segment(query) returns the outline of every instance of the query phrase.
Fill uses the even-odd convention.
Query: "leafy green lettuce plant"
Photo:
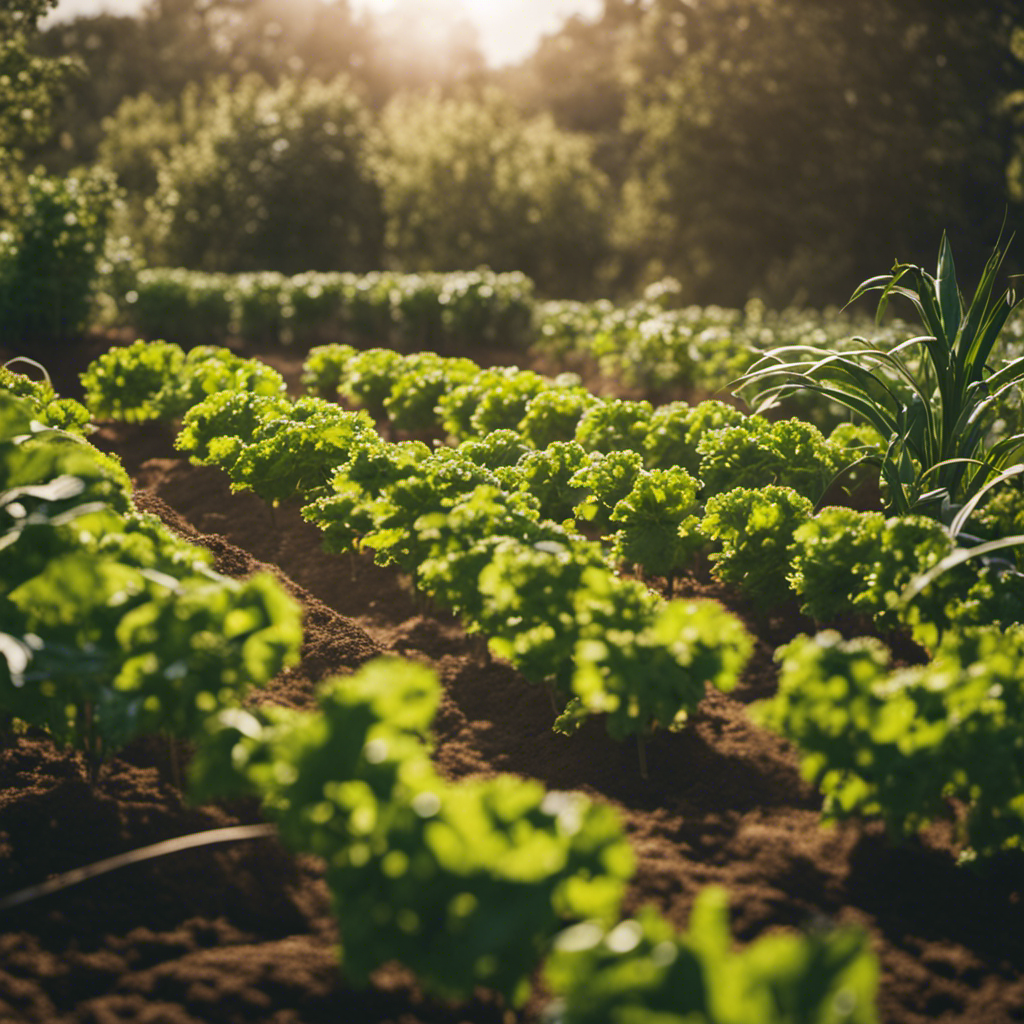
[[[229,390],[212,395],[193,406],[184,414],[181,427],[175,439],[176,449],[187,454],[194,465],[215,465],[230,473],[235,462],[245,446],[251,444],[258,427],[267,421],[287,416],[293,403],[287,397],[262,395],[247,391]]]
[[[35,380],[10,368],[16,364],[25,364],[33,366],[45,373],[39,363],[25,357],[17,357],[0,367],[0,390],[16,397],[30,399],[33,404],[32,418],[47,426],[66,431],[84,437],[91,429],[89,413],[82,404],[74,400],[61,398],[56,395],[47,375],[41,380]]]
[[[85,395],[85,404],[94,417],[135,423],[158,419],[171,419],[183,413],[189,407],[184,385],[185,354],[178,345],[162,341],[149,342],[140,340],[124,348],[114,348],[94,360],[80,376]]]
[[[545,966],[545,977],[558,999],[551,1015],[552,1024],[815,1024],[878,1024],[875,1002],[879,970],[864,931],[847,927],[798,933],[764,935],[740,950],[735,950],[729,927],[727,896],[722,888],[708,887],[697,896],[686,932],[679,932],[651,906],[611,927],[590,921],[573,926],[561,933]]]
[[[668,593],[672,594],[677,575],[690,564],[697,552],[706,545],[698,529],[700,508],[697,498],[698,483],[682,468],[646,471],[639,475],[629,493],[616,504],[610,519],[619,528],[614,537],[612,556],[616,563],[640,566],[645,574],[663,576],[667,579]]]
[[[740,409],[717,400],[706,400],[691,408],[684,402],[673,402],[655,409],[651,419],[650,429],[644,441],[645,462],[648,468],[669,468],[676,466],[686,469],[692,476],[699,476],[700,456],[697,449],[700,439],[711,430],[742,424],[747,417]]]
[[[193,736],[207,715],[238,700],[248,686],[263,684],[297,655],[301,634],[297,607],[267,576],[239,583],[211,572],[209,556],[174,537],[152,518],[129,515],[128,478],[86,443],[53,431],[35,430],[21,418],[31,408],[26,400],[0,401],[0,695],[0,712],[46,729],[58,741],[83,749],[93,780],[103,758],[140,734],[162,731],[181,736]]]
[[[585,496],[583,487],[573,483],[579,470],[587,464],[588,457],[582,446],[574,441],[553,443],[545,449],[526,453],[514,466],[500,474],[502,482],[509,491],[522,491],[533,495],[540,503],[540,516],[559,522],[573,519],[575,505]]]
[[[810,518],[813,508],[810,500],[788,487],[768,486],[760,489],[738,488],[709,498],[699,529],[706,538],[720,545],[720,550],[710,555],[714,576],[721,581],[736,584],[747,596],[771,605],[789,596],[790,590],[786,578],[789,565],[789,550],[795,530]]]
[[[572,511],[578,521],[589,524],[604,532],[615,530],[611,517],[618,503],[629,494],[643,470],[643,457],[632,450],[607,453],[591,453],[587,461],[570,479],[570,485],[585,488],[587,494]]]
[[[310,348],[303,365],[302,382],[309,394],[331,401],[337,397],[340,385],[345,376],[345,368],[350,359],[357,355],[357,349],[350,345],[337,343],[331,343]]]
[[[871,638],[847,641],[833,631],[796,639],[776,653],[781,666],[779,695],[755,708],[756,720],[788,736],[802,752],[802,773],[823,792],[827,818],[880,817],[895,835],[911,835],[933,821],[954,817],[950,797],[965,804],[968,813],[960,825],[964,838],[981,856],[1024,844],[1024,629],[1016,625],[1004,631],[992,627],[948,634],[928,665],[892,671],[888,649]]]
[[[608,571],[587,571],[575,600],[575,615],[580,635],[574,654],[573,692],[579,700],[579,707],[571,706],[558,725],[564,732],[583,714],[605,714],[607,732],[617,741],[631,735],[637,736],[641,775],[646,775],[645,737],[658,727],[679,730],[702,702],[709,684],[725,692],[734,688],[749,658],[753,642],[740,621],[716,602],[707,600],[664,602],[634,581],[621,580]]]
[[[814,501],[819,499],[842,466],[840,450],[833,448],[814,425],[793,419],[770,422],[755,414],[736,424],[704,433],[696,447],[700,458],[699,474],[706,496],[717,495],[736,487],[756,488],[770,485],[789,486]]]
[[[600,401],[582,387],[549,388],[540,392],[527,403],[525,413],[517,428],[526,440],[535,448],[542,449],[557,441],[569,441],[574,439],[579,422],[583,415]]]
[[[233,490],[250,490],[265,500],[275,504],[296,496],[309,500],[325,490],[337,467],[345,461],[356,443],[366,437],[377,438],[373,421],[365,411],[349,412],[320,398],[300,398],[282,417],[260,420],[249,443],[244,446],[230,469]]]
[[[450,784],[438,776],[429,758],[429,730],[441,696],[436,675],[423,667],[389,658],[374,660],[349,677],[330,679],[319,687],[317,712],[271,709],[223,714],[196,760],[192,775],[197,798],[250,792],[260,797],[289,847],[324,858],[328,886],[339,925],[342,967],[354,984],[367,985],[372,970],[395,959],[410,968],[428,991],[450,998],[466,999],[478,985],[497,991],[518,1007],[529,996],[531,975],[565,924],[591,917],[608,924],[616,916],[634,858],[614,811],[573,794],[546,793],[540,784],[508,776]]]
[[[586,451],[608,453],[613,451],[630,450],[643,453],[646,438],[651,428],[653,409],[648,401],[631,401],[615,399],[591,407],[580,420],[576,432],[576,440]]]
[[[887,519],[880,513],[864,513],[844,508],[825,508],[794,531],[789,584],[802,600],[802,610],[820,622],[829,622],[842,613],[853,612],[868,616],[880,630],[889,633],[908,626],[916,640],[932,650],[943,633],[953,627],[1015,623],[1024,615],[1024,577],[1009,565],[964,560],[940,572],[936,572],[955,552],[955,540],[948,528],[923,515],[897,516]]]
[[[471,360],[459,358],[443,358],[430,351],[406,356],[404,370],[395,380],[390,393],[384,402],[384,408],[393,428],[409,431],[429,430],[438,427],[436,405],[441,396],[473,378],[480,369]]]

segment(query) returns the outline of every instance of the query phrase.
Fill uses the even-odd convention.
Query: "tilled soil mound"
[[[220,572],[238,577],[269,567],[304,605],[306,629],[301,665],[281,675],[257,699],[300,707],[311,705],[315,683],[387,650],[435,667],[446,691],[436,723],[438,765],[449,778],[509,771],[609,802],[619,811],[638,855],[638,870],[627,908],[653,902],[682,927],[698,890],[720,883],[730,891],[735,935],[744,942],[770,928],[832,921],[867,927],[882,963],[881,1018],[888,1024],[1002,1024],[1024,1020],[1024,912],[1019,859],[980,871],[957,868],[949,834],[939,827],[905,846],[893,845],[875,825],[820,828],[817,796],[801,780],[788,745],[748,723],[744,705],[773,691],[772,648],[807,625],[793,616],[749,623],[766,634],[737,693],[713,693],[685,732],[657,736],[648,744],[649,780],[639,777],[635,746],[611,742],[596,721],[570,739],[552,734],[549,699],[466,635],[451,617],[427,608],[400,575],[360,560],[324,555],[318,531],[301,521],[296,508],[271,509],[250,495],[231,495],[224,475],[177,459],[167,430],[108,426],[95,440],[123,456],[137,483],[139,506],[214,552]],[[484,994],[470,1005],[451,1007],[423,998],[402,969],[382,970],[367,992],[348,988],[335,962],[335,933],[317,861],[291,856],[272,838],[195,849],[125,868],[7,912],[0,937],[0,1021],[177,1024],[200,1022],[302,1024],[538,1021],[542,996],[519,1014],[509,1014]],[[174,761],[162,741],[139,742],[109,763],[94,790],[86,783],[79,759],[31,732],[0,748],[0,894],[120,852],[195,831],[261,820],[254,805],[187,807],[174,784]],[[689,581],[683,590],[729,599],[721,590]]]

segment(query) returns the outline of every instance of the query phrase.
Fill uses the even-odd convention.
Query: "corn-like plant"
[[[989,414],[1001,396],[1024,381],[1024,356],[993,370],[990,360],[999,334],[1018,301],[1010,288],[997,296],[993,287],[1009,246],[995,244],[970,303],[965,302],[958,286],[951,247],[945,233],[941,240],[935,277],[916,265],[897,262],[891,273],[867,279],[854,291],[851,302],[871,291],[881,291],[876,315],[879,322],[893,295],[911,301],[927,333],[900,343],[888,351],[858,337],[865,347],[842,354],[807,346],[783,346],[766,353],[733,386],[738,390],[758,388],[751,401],[758,412],[799,391],[809,391],[841,404],[875,428],[888,443],[884,454],[865,458],[876,463],[888,488],[889,511],[897,513],[924,512],[947,520],[991,478],[1013,460],[1024,444],[1024,435],[1016,434],[988,444]]]

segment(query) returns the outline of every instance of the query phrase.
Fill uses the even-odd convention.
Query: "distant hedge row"
[[[118,299],[123,317],[141,337],[172,340],[186,346],[219,342],[230,336],[244,337],[249,343],[309,345],[341,338],[398,348],[427,348],[437,351],[466,346],[526,347],[532,339],[535,307],[533,282],[522,273],[494,273],[488,270],[446,274],[350,273],[305,273],[289,277],[275,272],[228,275],[169,269],[141,270],[134,287]]]

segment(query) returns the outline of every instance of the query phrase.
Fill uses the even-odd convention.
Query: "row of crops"
[[[598,715],[614,740],[636,739],[644,772],[645,739],[655,728],[683,729],[710,686],[735,687],[753,645],[741,621],[716,602],[671,598],[679,575],[708,572],[763,607],[793,600],[822,627],[854,624],[877,635],[910,634],[920,646],[920,664],[895,670],[879,638],[847,640],[828,628],[781,648],[779,694],[753,707],[754,719],[790,738],[825,799],[824,817],[881,818],[897,837],[955,815],[968,859],[1019,848],[1024,837],[1024,736],[1021,732],[1024,584],[1010,548],[1024,504],[1013,483],[1015,443],[1005,415],[989,429],[1015,361],[988,372],[992,344],[1010,316],[953,304],[947,276],[939,274],[939,328],[922,343],[882,343],[869,366],[900,366],[908,377],[955,368],[976,404],[966,412],[897,410],[890,424],[884,401],[858,425],[768,419],[717,401],[665,404],[598,398],[572,374],[553,378],[512,367],[481,368],[469,359],[331,344],[312,350],[306,363],[307,396],[292,400],[275,370],[218,348],[144,342],[103,355],[82,375],[88,414],[11,374],[3,382],[14,393],[1,508],[8,520],[0,558],[22,559],[42,579],[51,556],[124,561],[148,584],[123,582],[112,567],[103,615],[112,622],[107,654],[88,691],[60,694],[46,712],[31,707],[72,643],[89,650],[97,643],[91,608],[4,591],[18,627],[3,637],[13,714],[87,750],[93,763],[122,742],[120,700],[135,699],[138,728],[159,728],[164,707],[181,709],[175,730],[199,744],[190,777],[197,798],[256,795],[291,847],[323,856],[343,938],[343,968],[356,982],[390,959],[405,962],[432,992],[463,998],[480,984],[519,1004],[542,961],[557,1020],[845,1021],[872,1021],[876,970],[863,934],[850,930],[765,938],[732,953],[722,892],[704,893],[684,934],[651,911],[623,921],[620,903],[633,858],[610,809],[515,778],[446,783],[429,760],[428,736],[438,697],[437,680],[420,667],[387,660],[321,686],[318,712],[238,708],[233,684],[261,682],[292,655],[286,602],[275,619],[229,606],[202,630],[154,628],[160,608],[140,616],[150,629],[131,629],[134,605],[188,598],[189,582],[176,583],[165,560],[195,567],[180,541],[153,543],[163,562],[140,540],[161,529],[131,512],[122,477],[112,524],[81,518],[108,514],[106,494],[93,495],[64,457],[90,451],[67,430],[95,418],[181,421],[176,447],[272,504],[297,501],[332,553],[369,549],[382,565],[395,565],[551,697],[553,728],[568,733]],[[856,343],[820,359],[807,345],[741,365],[766,408],[799,378],[819,382],[822,398],[850,408],[869,386]],[[945,515],[918,514],[937,505],[920,481],[947,465],[946,445],[971,442],[972,467],[945,490]],[[880,468],[885,513],[825,504]],[[167,647],[175,638],[214,667],[221,653],[207,635],[220,636],[229,670],[197,692],[188,652]],[[252,675],[230,647],[234,637],[254,658]],[[925,440],[946,421],[971,428]],[[597,335],[582,329],[572,348],[597,345]]]
[[[808,344],[837,350],[850,346],[852,336],[870,332],[887,347],[907,336],[899,321],[878,332],[863,317],[803,310],[770,311],[754,300],[742,310],[711,306],[677,308],[678,283],[668,278],[649,287],[641,299],[620,307],[609,301],[538,301],[530,278],[518,273],[497,274],[484,270],[456,274],[308,273],[289,277],[278,273],[226,275],[176,269],[149,269],[141,271],[124,293],[110,298],[120,317],[140,338],[166,339],[188,347],[241,337],[251,344],[294,345],[303,349],[341,339],[359,347],[383,346],[401,351],[466,352],[492,347],[525,351],[564,364],[582,361],[597,368],[604,377],[655,395],[681,389],[712,393],[725,386],[752,363],[751,351],[786,344]]]
[[[452,784],[439,777],[429,757],[429,730],[439,697],[438,681],[428,669],[390,659],[372,661],[354,675],[321,683],[316,711],[240,708],[241,698],[296,658],[300,631],[296,607],[270,578],[233,582],[211,571],[208,556],[133,509],[128,481],[118,464],[82,439],[86,410],[6,370],[2,398],[3,622],[0,701],[5,717],[46,729],[56,741],[84,750],[93,777],[103,760],[138,735],[160,732],[191,739],[198,747],[189,772],[193,799],[256,795],[290,847],[322,856],[344,942],[345,974],[358,983],[380,964],[398,959],[414,970],[426,989],[446,996],[467,997],[481,984],[520,1004],[540,963],[564,1021],[603,1021],[620,1006],[680,1008],[726,1024],[787,1019],[790,1008],[812,1002],[828,1019],[870,1021],[877,972],[862,934],[849,930],[762,938],[738,953],[732,950],[724,892],[709,889],[697,903],[688,931],[680,932],[652,911],[622,920],[621,901],[633,857],[615,814],[607,807],[512,777]],[[639,586],[619,583],[606,567],[591,586],[595,602],[619,591],[650,620],[637,645],[689,684],[721,659],[723,682],[739,669],[746,645],[740,625],[718,610],[700,666],[686,666],[681,636],[668,645],[668,618],[695,614],[687,602],[657,603]],[[199,392],[232,378],[282,394],[270,371],[223,353],[210,352],[179,379]],[[280,420],[285,427],[295,409],[333,410],[352,441],[371,437],[365,414],[348,413],[319,399],[300,399]],[[543,534],[573,560],[586,542],[551,524],[542,524],[529,501],[518,518]],[[95,365],[87,380],[121,372],[125,386],[131,379],[131,357],[118,352]],[[253,391],[215,391],[217,398],[248,399]]]

